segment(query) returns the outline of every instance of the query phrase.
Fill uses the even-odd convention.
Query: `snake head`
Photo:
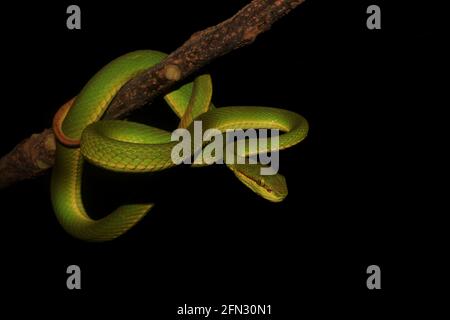
[[[282,202],[288,193],[286,181],[284,176],[280,174],[270,175],[261,175],[260,172],[262,165],[256,164],[237,164],[229,166],[236,176],[243,184],[262,197],[272,202]]]

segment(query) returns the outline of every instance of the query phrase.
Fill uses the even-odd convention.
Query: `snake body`
[[[158,171],[174,166],[171,157],[171,151],[178,142],[171,141],[171,132],[131,122],[114,120],[100,120],[114,96],[125,83],[139,73],[150,68],[165,58],[166,54],[157,51],[139,50],[122,56],[112,61],[91,78],[75,99],[67,103],[55,117],[54,129],[57,139],[56,158],[51,181],[51,196],[53,208],[60,223],[67,232],[79,239],[90,241],[104,241],[114,239],[128,230],[148,212],[154,204],[132,204],[121,206],[105,217],[98,220],[90,218],[83,206],[81,195],[81,180],[84,160],[109,170],[124,172],[145,172]],[[203,75],[165,96],[165,100],[180,119],[180,126],[192,132],[194,119],[202,121],[203,130],[214,128],[219,130],[256,128],[278,129],[286,133],[281,134],[278,148],[268,146],[268,151],[276,151],[287,148],[303,140],[306,136],[308,129],[308,122],[298,114],[286,110],[264,107],[229,107],[215,108],[211,103],[212,87],[209,75]],[[282,201],[287,194],[286,182],[282,175],[260,176],[260,164],[227,164],[239,180],[256,193],[271,201]],[[250,156],[249,150],[243,150],[244,156]]]

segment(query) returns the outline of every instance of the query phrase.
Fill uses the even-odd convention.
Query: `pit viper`
[[[83,164],[85,160],[108,170],[133,173],[158,171],[175,166],[171,158],[171,149],[179,142],[171,141],[171,132],[133,122],[114,120],[101,120],[102,116],[121,87],[132,78],[163,60],[167,55],[159,51],[139,50],[124,55],[107,64],[90,79],[77,96],[61,107],[54,117],[53,128],[56,138],[56,157],[51,179],[51,197],[52,205],[59,223],[68,233],[77,238],[88,241],[105,241],[114,239],[128,230],[134,225],[152,208],[153,204],[128,204],[121,206],[103,218],[95,220],[90,217],[84,208],[81,193]],[[193,81],[166,95],[164,99],[180,119],[180,126],[192,132],[194,120],[202,121],[203,129],[214,128],[224,132],[228,129],[266,128],[280,130],[278,149],[268,147],[268,151],[276,152],[299,143],[306,137],[308,130],[308,123],[303,117],[293,112],[277,108],[245,106],[237,106],[216,108],[211,102],[212,90],[211,77],[206,74],[195,77]],[[288,193],[285,178],[280,174],[260,176],[261,164],[226,164],[239,180],[259,195],[273,202],[282,201]],[[248,149],[243,155],[249,155]]]

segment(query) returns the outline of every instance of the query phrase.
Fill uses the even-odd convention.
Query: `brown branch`
[[[0,188],[3,188],[16,182],[38,176],[44,172],[52,166],[54,162],[55,148],[55,142],[53,133],[51,129],[45,129],[44,131],[38,134],[34,134],[21,142],[11,151],[6,155],[0,159]]]
[[[166,93],[177,83],[181,81],[211,61],[231,51],[252,43],[258,35],[270,29],[271,25],[306,0],[253,0],[232,17],[215,26],[193,34],[184,44],[172,53],[163,61],[152,68],[135,77],[123,86],[111,103],[104,118],[109,119],[121,119],[131,112],[149,103],[156,97]],[[53,165],[55,145],[54,136],[51,129],[45,129],[42,133],[34,134],[20,143],[9,153],[0,159],[0,188],[5,187],[13,183],[38,176],[43,173]]]

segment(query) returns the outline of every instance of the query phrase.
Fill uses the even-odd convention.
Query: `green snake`
[[[140,50],[124,55],[110,62],[91,78],[78,95],[62,107],[55,116],[53,127],[56,138],[56,158],[51,180],[51,196],[52,204],[58,220],[64,229],[74,237],[88,241],[104,241],[116,238],[131,228],[150,210],[153,204],[129,204],[121,206],[105,217],[97,220],[90,218],[83,206],[81,191],[83,163],[86,160],[100,167],[119,172],[149,172],[162,170],[176,165],[171,161],[171,150],[178,141],[171,141],[171,132],[137,123],[115,120],[100,120],[115,95],[124,84],[139,73],[150,68],[164,59],[167,55],[158,51]],[[278,150],[267,148],[273,152],[287,148],[303,140],[308,133],[308,123],[302,116],[290,111],[266,107],[227,107],[215,108],[211,102],[212,88],[210,75],[200,75],[193,81],[166,95],[165,100],[180,119],[180,126],[192,132],[193,120],[202,121],[203,129],[215,128],[223,132],[228,129],[266,128],[280,130]],[[273,202],[282,201],[288,193],[285,178],[280,174],[260,176],[260,164],[226,164],[239,180],[259,195]]]

